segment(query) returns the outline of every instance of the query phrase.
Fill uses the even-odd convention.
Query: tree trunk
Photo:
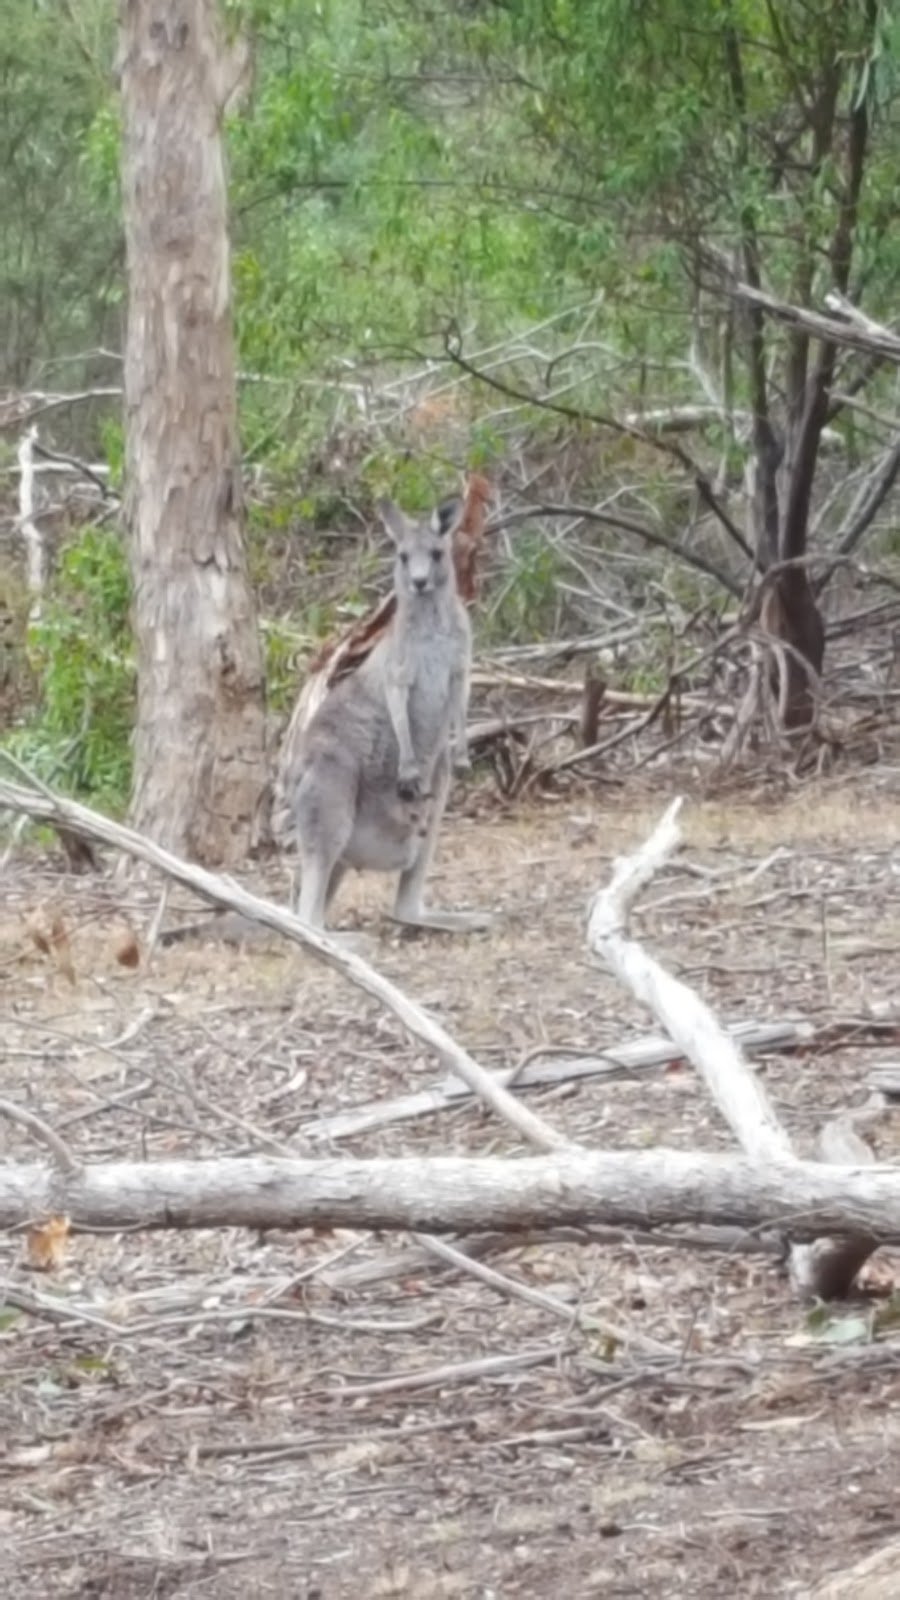
[[[772,668],[772,684],[778,699],[780,723],[787,730],[797,730],[811,726],[815,715],[814,681],[821,675],[824,660],[825,636],[823,620],[804,569],[794,568],[780,572],[767,589],[760,606],[760,624],[763,630],[789,647],[780,653]]]
[[[266,780],[263,674],[253,595],[245,561],[231,318],[226,193],[220,125],[231,66],[222,47],[214,0],[121,0],[120,31],[123,120],[122,179],[129,290],[125,367],[127,502],[138,686],[132,814],[136,826],[170,849],[212,863],[233,863],[246,852],[257,805]]]

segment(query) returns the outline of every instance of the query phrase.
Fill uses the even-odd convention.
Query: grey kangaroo
[[[424,884],[435,849],[451,780],[451,765],[458,771],[468,770],[466,724],[472,637],[466,610],[457,593],[451,541],[464,509],[460,500],[441,504],[428,521],[410,520],[392,502],[379,502],[378,512],[395,546],[394,582],[397,608],[387,631],[357,669],[331,687],[301,734],[285,788],[299,843],[301,874],[298,914],[305,923],[322,928],[337,887],[348,868],[400,873],[392,915],[401,922],[450,932],[485,927],[484,916],[427,910],[423,903]]]

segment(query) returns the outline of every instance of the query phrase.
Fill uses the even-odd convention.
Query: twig
[[[743,585],[709,559],[687,545],[679,544],[634,518],[607,511],[600,507],[592,507],[580,504],[536,502],[522,517],[539,515],[570,517],[574,520],[597,522],[633,535],[655,548],[660,548],[712,579],[737,599],[743,595]],[[515,513],[504,520],[510,522],[517,519]]]
[[[521,1299],[564,1319],[572,1327],[582,1320],[576,1308],[530,1287],[512,1280],[443,1240],[415,1233],[413,1237],[431,1253],[457,1269],[471,1275],[503,1295]],[[658,1341],[634,1335],[627,1329],[597,1318],[592,1314],[588,1320],[591,1328],[604,1338],[624,1347],[641,1348],[648,1354],[671,1356],[669,1348]]]
[[[512,1280],[468,1255],[463,1250],[435,1237],[415,1233],[411,1236],[428,1252],[457,1270],[476,1278],[507,1297],[518,1298],[562,1318],[571,1326],[578,1316],[572,1305]]]
[[[48,1124],[35,1114],[20,1107],[2,1097],[0,1101],[0,1115],[25,1128],[50,1151],[59,1170],[68,1177],[74,1177],[83,1169],[65,1142]]]
[[[32,1316],[39,1317],[58,1323],[75,1323],[82,1322],[90,1326],[95,1326],[118,1339],[122,1336],[122,1326],[78,1305],[74,1305],[60,1298],[53,1298],[24,1290],[9,1281],[0,1281],[0,1302],[17,1308]]]
[[[328,1397],[346,1399],[362,1399],[381,1395],[411,1391],[481,1378],[488,1378],[558,1361],[567,1353],[566,1347],[554,1345],[455,1363],[449,1363],[363,1383],[355,1383],[331,1387],[323,1391]]]

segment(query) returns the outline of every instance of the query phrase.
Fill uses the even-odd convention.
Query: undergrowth
[[[111,810],[121,810],[127,798],[131,771],[131,736],[135,703],[135,680],[129,620],[130,588],[124,552],[116,532],[91,526],[81,531],[62,551],[52,586],[26,627],[23,651],[36,688],[36,701],[6,735],[3,746],[52,786]]]

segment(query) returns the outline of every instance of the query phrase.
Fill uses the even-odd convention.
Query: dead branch
[[[826,342],[877,356],[894,364],[900,364],[900,336],[857,312],[850,321],[847,302],[832,295],[826,296],[826,304],[837,308],[839,303],[843,320],[837,316],[827,316],[783,300],[734,277],[729,268],[728,275],[723,279],[717,272],[716,286],[733,297],[759,307],[774,318],[792,327],[803,330]]]
[[[155,868],[207,900],[273,930],[305,948],[385,1006],[411,1035],[433,1050],[439,1059],[527,1140],[541,1149],[563,1148],[568,1141],[519,1102],[447,1033],[437,1020],[360,957],[326,935],[310,929],[293,914],[245,890],[233,881],[188,863],[139,834],[75,802],[0,780],[0,805],[48,822],[73,828],[79,834],[122,851]]]
[[[595,895],[589,916],[588,943],[621,982],[657,1016],[686,1057],[692,1061],[716,1106],[748,1156],[761,1164],[793,1160],[793,1148],[757,1078],[752,1074],[733,1038],[729,1038],[704,1002],[683,983],[674,978],[625,933],[628,910],[640,890],[680,846],[677,817],[682,801],[674,801],[641,851],[616,863],[611,886]],[[832,1298],[847,1292],[858,1270],[877,1244],[871,1233],[858,1229],[842,1237],[817,1239],[811,1248],[792,1244],[789,1263],[793,1282],[801,1292]],[[844,1160],[859,1161],[859,1141],[851,1147],[846,1138],[840,1144]]]
[[[560,696],[564,695],[574,697],[578,695],[580,686],[572,681],[497,669],[491,670],[476,667],[471,676],[472,687],[520,689]],[[653,707],[656,703],[658,695],[604,687],[603,702],[620,709],[641,711]],[[682,698],[684,704],[699,710],[707,710],[709,705],[707,696],[694,693],[685,693]],[[573,697],[571,714],[574,718],[578,714],[577,703]]]
[[[737,598],[743,595],[743,586],[724,569],[690,546],[671,539],[662,533],[635,518],[596,507],[572,503],[536,502],[519,518],[515,513],[504,518],[505,525],[514,520],[521,520],[526,516],[564,517],[589,522],[595,522],[632,535],[652,547],[664,550],[677,559],[712,579],[723,588]]]
[[[749,1155],[776,1161],[791,1158],[791,1146],[755,1077],[750,1074],[736,1044],[726,1035],[703,1002],[684,984],[670,976],[636,943],[625,936],[628,911],[636,896],[680,846],[680,832],[676,821],[682,802],[676,798],[641,851],[616,863],[611,884],[594,897],[589,917],[588,944],[624,985],[660,1019],[684,1055],[694,1063],[715,1103]]]
[[[106,467],[99,468],[68,454],[53,451],[38,443],[35,438],[35,452],[47,466],[43,470],[50,470],[54,467],[67,470],[85,478],[98,490],[102,498],[118,502],[119,497],[113,490],[102,474],[107,471]],[[36,435],[37,431],[36,426],[30,431]]]
[[[565,1056],[551,1061],[529,1061],[525,1066],[502,1070],[495,1077],[502,1084],[515,1083],[517,1089],[553,1086],[580,1079],[601,1076],[615,1079],[671,1065],[680,1056],[668,1037],[653,1036],[643,1039],[623,1042],[598,1055],[583,1057]],[[298,1131],[303,1138],[333,1141],[446,1110],[470,1097],[472,1092],[463,1082],[450,1078],[429,1088],[387,1100],[373,1101],[302,1124]],[[738,1023],[729,1032],[743,1049],[753,1052],[781,1051],[812,1042],[816,1032],[808,1022]]]
[[[453,1232],[487,1228],[516,1231],[532,1227],[603,1225],[648,1228],[680,1223],[716,1223],[754,1229],[780,1227],[798,1239],[814,1239],[828,1233],[864,1233],[885,1243],[900,1243],[900,1168],[844,1167],[794,1160],[775,1161],[667,1150],[594,1153],[570,1147],[549,1155],[522,1157],[402,1157],[365,1160],[248,1158],[104,1163],[68,1175],[41,1165],[0,1165],[0,1227],[15,1228],[34,1218],[65,1213],[74,1228],[192,1229],[236,1226],[258,1230],[326,1227]]]
[[[855,328],[872,338],[893,343],[900,348],[900,334],[877,321],[853,304],[846,295],[834,288],[825,294],[824,301],[827,308],[839,318],[848,322]]]
[[[52,393],[41,391],[26,391],[4,394],[0,403],[0,430],[30,422],[49,411],[85,402],[108,399],[120,401],[122,394],[121,387],[105,387],[70,393]],[[110,354],[102,351],[97,354]]]
[[[692,480],[700,498],[745,556],[752,561],[753,555],[743,535],[715,492],[707,474],[683,447],[651,429],[636,427],[611,416],[564,404],[547,397],[517,388],[484,369],[479,368],[463,356],[459,339],[450,335],[444,340],[448,358],[458,369],[475,380],[520,403],[583,423],[588,422],[643,442],[679,463]]]

